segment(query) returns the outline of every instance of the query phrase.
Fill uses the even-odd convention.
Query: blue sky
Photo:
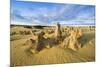
[[[35,2],[29,2],[19,1],[11,0],[11,24],[25,24],[40,25],[52,25],[58,22],[61,24],[68,25],[95,25],[95,6],[91,5],[84,5],[68,4],[64,4],[58,3],[60,4],[55,3],[51,3]]]

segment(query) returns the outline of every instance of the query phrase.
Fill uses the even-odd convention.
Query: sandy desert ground
[[[12,66],[17,66],[21,65],[21,66],[25,65],[29,65],[46,64],[54,64],[71,63],[86,62],[90,62],[95,61],[95,27],[73,27],[74,29],[76,28],[82,31],[82,34],[79,39],[78,37],[77,43],[78,41],[81,45],[81,46],[78,50],[74,50],[69,48],[67,48],[61,44],[65,43],[65,44],[67,43],[63,41],[68,38],[70,36],[69,32],[72,27],[61,27],[62,37],[61,41],[59,43],[59,39],[56,43],[55,31],[55,27],[45,27],[41,28],[35,27],[30,28],[32,27],[16,26],[11,26],[11,39],[10,37],[11,43],[10,47],[11,51],[11,66],[14,67]],[[42,37],[42,39],[38,40],[37,39],[37,35],[38,37],[37,33],[42,30],[44,33]],[[43,44],[42,46],[40,45],[37,47],[37,43],[39,44]],[[42,47],[44,48],[41,48]]]

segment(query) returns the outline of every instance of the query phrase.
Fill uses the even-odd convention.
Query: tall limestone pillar
[[[57,42],[60,42],[61,40],[61,35],[62,37],[61,31],[61,27],[59,23],[57,23],[55,30],[55,35]]]

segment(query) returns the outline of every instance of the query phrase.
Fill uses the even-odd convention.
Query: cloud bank
[[[35,2],[26,2],[20,1],[22,2],[18,1],[12,1],[11,4],[11,22],[12,20],[11,24],[15,24],[15,22],[19,22],[20,25],[22,23],[27,24],[31,24],[36,25],[34,24],[41,25],[52,25],[58,22],[61,24],[66,25],[95,25],[95,6],[91,5],[84,5],[68,4],[63,4],[51,3]]]

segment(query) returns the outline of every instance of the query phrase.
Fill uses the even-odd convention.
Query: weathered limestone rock
[[[78,29],[72,29],[70,32],[70,36],[66,38],[65,39],[63,42],[63,47],[65,48],[69,48],[75,51],[79,49],[80,47],[81,49],[81,45],[78,41],[78,39],[81,35],[82,37],[82,32]]]
[[[55,31],[55,36],[57,41],[60,42],[61,40],[62,32],[61,31],[61,27],[59,23],[57,23]]]
[[[44,47],[45,49],[45,43],[44,45],[45,38],[42,36],[46,33],[40,31],[37,35],[37,45],[36,50],[39,51],[41,51]]]

